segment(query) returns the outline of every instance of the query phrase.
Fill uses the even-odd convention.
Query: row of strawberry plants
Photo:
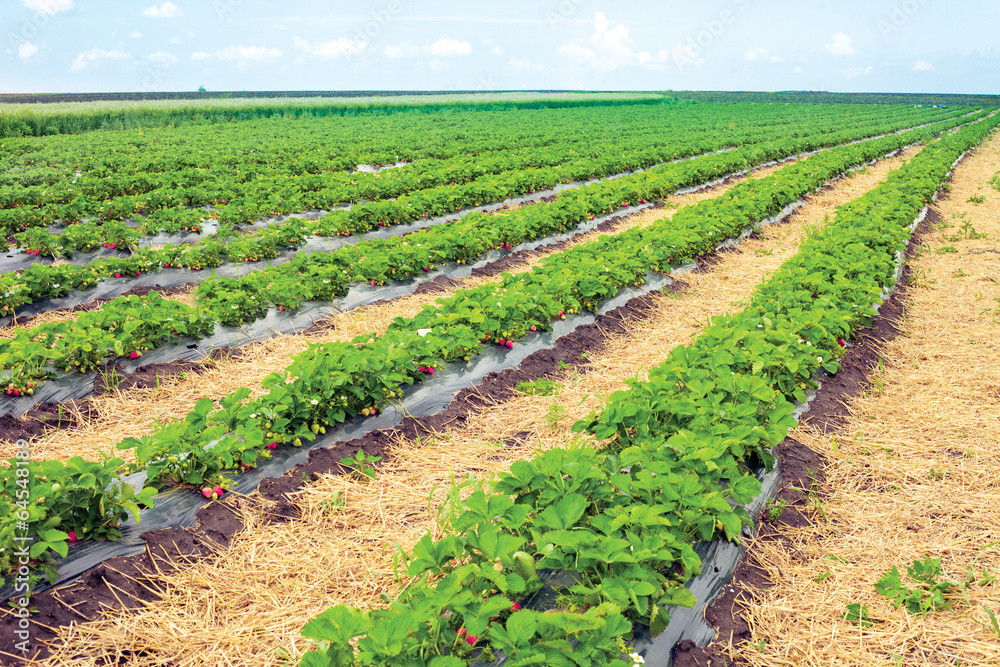
[[[702,254],[763,217],[776,213],[795,199],[852,166],[895,149],[913,139],[906,135],[894,135],[870,142],[842,147],[785,167],[767,178],[740,184],[721,197],[680,210],[670,220],[584,244],[548,258],[529,273],[506,277],[502,282],[462,291],[409,319],[397,319],[381,337],[363,336],[351,341],[313,345],[283,371],[267,377],[262,384],[270,393],[249,401],[250,390],[241,390],[221,402],[222,409],[161,427],[155,434],[127,441],[120,446],[136,447],[136,467],[147,467],[149,483],[155,485],[188,479],[193,465],[201,475],[215,462],[216,469],[254,464],[262,441],[299,444],[329,426],[401,396],[401,386],[417,381],[443,364],[475,355],[487,341],[509,347],[530,330],[545,329],[550,321],[585,308],[591,309],[626,285],[642,284],[649,269],[665,271],[675,262]],[[209,451],[203,446],[221,438]]]
[[[177,174],[165,174],[159,177],[166,185],[132,194],[122,194],[109,198],[92,193],[107,179],[82,176],[64,190],[46,190],[45,200],[28,192],[19,192],[8,216],[13,220],[23,215],[30,228],[15,234],[16,240],[29,251],[43,247],[43,254],[69,253],[76,249],[73,243],[60,242],[60,235],[43,228],[56,222],[77,223],[92,217],[92,222],[82,225],[99,236],[102,223],[134,218],[139,223],[135,230],[137,235],[190,230],[206,219],[233,224],[246,224],[263,217],[312,209],[332,208],[343,203],[391,198],[415,191],[448,184],[465,183],[489,175],[517,169],[532,169],[555,166],[575,158],[601,155],[612,149],[617,142],[608,141],[596,146],[588,145],[581,155],[566,144],[472,157],[462,156],[445,161],[424,161],[407,168],[380,173],[346,174],[342,172],[307,174],[292,179],[276,169],[241,170],[237,172],[215,170],[199,175],[210,186],[177,183]],[[685,155],[702,147],[699,142],[663,151],[667,154]],[[178,209],[213,205],[212,211],[188,210],[182,215]],[[709,151],[718,147],[720,138],[716,135],[713,142],[705,140]],[[663,142],[662,136],[652,135],[645,142]],[[9,232],[19,229],[8,224]]]
[[[997,118],[967,128],[927,148],[875,190],[839,210],[834,222],[805,242],[797,255],[756,291],[751,307],[736,315],[718,317],[691,346],[678,346],[644,381],[630,380],[631,389],[614,393],[603,411],[574,426],[610,443],[600,450],[578,447],[549,451],[528,462],[518,462],[491,484],[480,483],[466,502],[454,502],[445,514],[444,536],[436,541],[429,532],[409,553],[400,553],[410,583],[386,609],[364,610],[343,605],[333,606],[304,626],[302,634],[317,641],[319,650],[305,654],[300,664],[310,667],[395,664],[434,667],[462,667],[476,658],[489,662],[500,649],[513,664],[624,665],[625,641],[632,636],[632,622],[644,623],[654,637],[670,622],[665,606],[694,602],[683,582],[700,572],[701,563],[689,545],[694,539],[736,538],[749,517],[729,503],[746,503],[761,491],[759,482],[744,469],[748,461],[772,462],[768,452],[794,424],[792,400],[821,367],[835,373],[837,352],[855,327],[868,323],[882,288],[893,281],[896,253],[906,242],[909,223],[946,177],[954,159],[996,125]],[[538,567],[569,571],[576,583],[560,591],[566,608],[549,613],[522,608],[518,599],[541,588]]]
[[[212,238],[199,244],[182,246],[171,244],[155,249],[143,248],[127,258],[99,259],[84,267],[68,267],[54,272],[41,265],[30,267],[23,276],[24,282],[35,283],[37,288],[30,291],[34,298],[45,297],[45,284],[59,284],[64,291],[72,287],[87,288],[94,284],[93,276],[114,276],[129,275],[150,270],[154,267],[214,268],[227,258],[236,261],[253,261],[273,259],[281,249],[293,247],[301,243],[305,235],[300,232],[330,233],[325,224],[292,220],[285,224],[266,229],[255,234],[236,237],[230,226],[225,226]],[[59,237],[44,229],[31,229],[21,237],[34,253],[58,254],[68,252],[72,249],[91,250],[102,244],[113,249],[132,247],[138,240],[140,233],[121,222],[109,222],[100,227],[100,235],[95,237],[93,225],[72,225]],[[204,222],[205,212],[191,209],[170,209],[173,223],[198,232]],[[621,159],[598,167],[586,163],[568,176],[574,178],[613,172],[621,168]],[[488,184],[475,195],[484,199],[496,199],[511,193],[510,183],[500,187]],[[537,179],[518,175],[514,189],[528,191],[538,187]],[[457,196],[467,199],[472,195],[455,194],[456,186],[451,186],[437,193],[436,199],[451,202]],[[636,157],[624,159],[628,165],[647,164],[656,157]],[[546,181],[561,182],[563,174],[550,174]],[[60,273],[52,280],[45,281],[45,273]],[[412,208],[404,206],[404,214],[413,217]],[[19,305],[8,298],[3,304],[12,307]],[[8,284],[3,292],[18,291]],[[17,279],[8,275],[6,282],[11,283]],[[302,207],[292,205],[288,210],[298,210]],[[60,245],[62,238],[69,242]],[[57,291],[49,296],[62,295]]]
[[[675,164],[664,165],[638,174],[561,193],[558,201],[529,207],[501,215],[471,214],[451,224],[431,227],[409,236],[363,241],[331,252],[296,255],[289,263],[256,271],[239,278],[208,277],[195,291],[200,302],[219,314],[222,324],[237,325],[262,317],[270,305],[283,309],[296,308],[305,300],[328,300],[345,294],[352,283],[365,281],[377,286],[433,269],[446,261],[463,264],[496,247],[501,249],[570,229],[576,225],[625,206],[666,196],[681,187],[704,182],[743,168],[812,148],[856,139],[860,133],[856,130],[814,138],[760,144]],[[322,220],[305,222],[306,227],[324,224]]]
[[[238,201],[223,200],[210,211],[189,207],[199,203],[171,196],[174,206],[156,208],[134,228],[121,221],[150,206],[149,199],[143,197],[120,197],[112,202],[91,202],[90,207],[82,207],[77,199],[69,205],[78,217],[93,213],[100,216],[100,222],[81,222],[56,233],[41,225],[13,235],[20,246],[33,255],[70,257],[76,252],[88,252],[103,247],[136,250],[144,233],[158,233],[167,229],[200,232],[206,222],[216,222],[229,229],[272,215],[281,215],[311,209],[333,208],[341,202],[340,196],[366,198],[361,194],[333,193],[320,190],[302,190],[302,184],[288,185],[283,192],[266,184],[226,196]],[[390,190],[389,196],[401,195],[399,202],[389,205],[392,211],[405,211],[406,222],[426,215],[431,216],[542,189],[560,183],[617,173],[706,150],[702,143],[682,146],[673,145],[614,153],[602,151],[591,156],[572,159],[565,150],[559,149],[554,153],[537,151],[524,155],[505,154],[491,160],[468,160],[469,167],[463,175],[450,171],[446,178],[428,179],[423,188],[407,187],[403,193]],[[368,203],[342,213],[353,219],[369,216]],[[706,147],[711,151],[720,147],[720,139]]]
[[[85,267],[66,267],[54,272],[38,265],[27,270],[22,275],[22,281],[30,285],[28,290],[18,287],[16,277],[5,277],[6,285],[0,285],[0,291],[6,295],[1,300],[10,308],[44,296],[62,296],[72,287],[88,288],[94,284],[94,276],[122,276],[151,270],[156,267],[215,268],[227,257],[226,246],[217,239],[210,239],[200,244],[182,247],[169,245],[158,250],[142,249],[128,258],[100,259]],[[281,248],[292,247],[303,238],[299,232],[330,233],[325,222],[292,220],[285,225],[235,239],[233,250],[227,255],[237,260],[244,259],[250,261],[274,258]],[[112,242],[127,243],[128,230],[121,225],[111,238]],[[47,288],[57,283],[62,291],[49,292]],[[799,146],[806,147],[813,145],[807,143]],[[854,133],[855,138],[863,133]]]
[[[179,302],[165,299],[156,291],[145,297],[131,295],[112,300],[99,311],[84,312],[76,320],[41,324],[29,330],[18,330],[14,338],[0,340],[0,368],[15,369],[5,388],[7,395],[33,394],[39,380],[51,375],[48,365],[70,371],[86,372],[100,368],[109,355],[115,357],[140,358],[144,352],[164,343],[176,341],[180,337],[204,337],[215,329],[215,318],[205,311],[191,308]]]
[[[443,326],[429,332],[400,322],[385,336],[323,346],[299,356],[285,372],[269,376],[263,383],[269,394],[250,402],[250,389],[242,389],[220,401],[220,409],[215,410],[212,401],[203,398],[185,420],[162,425],[153,436],[126,440],[118,446],[136,449],[137,468],[147,466],[148,484],[152,489],[171,482],[198,484],[215,479],[222,468],[254,465],[258,456],[268,456],[268,440],[298,443],[325,430],[325,426],[346,419],[349,415],[368,412],[399,396],[402,385],[411,383],[433,370],[442,361],[466,357],[482,348],[480,333],[485,327],[511,328],[524,321],[524,313],[516,310],[522,299],[504,301],[501,294],[497,308],[479,313],[467,313],[459,303],[450,319],[456,322],[466,317],[474,325]],[[558,293],[579,261],[557,273],[563,283],[550,293],[544,325],[553,317],[562,316],[563,298],[570,304],[582,304],[582,298],[592,295],[587,280],[603,281],[610,255],[599,259],[594,256],[587,266],[594,270],[565,295]],[[617,268],[614,279],[639,282],[646,269],[627,265]],[[842,148],[837,151],[862,151],[872,143]],[[796,179],[809,178],[806,172],[796,172]],[[880,140],[889,151],[888,143],[898,136]],[[95,496],[89,506],[97,506],[102,499]],[[84,526],[80,536],[89,537]],[[70,526],[63,523],[49,530]],[[629,248],[624,254],[638,254]]]
[[[688,127],[671,127],[670,137],[684,137],[667,140],[662,132],[651,132],[644,136],[630,134],[629,141],[638,146],[617,151],[618,139],[603,140],[578,154],[563,144],[527,151],[505,152],[489,156],[465,157],[438,164],[423,163],[385,174],[345,174],[336,172],[275,181],[255,172],[212,174],[214,188],[227,181],[237,188],[211,196],[196,194],[201,190],[174,186],[101,200],[92,195],[94,188],[83,175],[73,193],[49,191],[49,198],[74,198],[62,206],[35,204],[34,208],[22,209],[16,215],[29,216],[31,228],[15,234],[15,239],[29,254],[67,257],[78,251],[87,252],[100,247],[134,248],[142,235],[164,231],[200,231],[208,218],[230,226],[249,223],[262,217],[335,206],[360,199],[378,200],[402,196],[399,202],[369,203],[334,213],[320,229],[341,232],[373,220],[385,225],[390,220],[403,222],[521,194],[568,181],[589,179],[734,145],[744,145],[776,136],[774,125],[766,125],[756,132],[744,131],[742,135],[691,132]],[[76,223],[91,215],[100,221],[72,224],[59,234],[44,227],[58,220]],[[146,213],[136,228],[126,226],[121,220]],[[836,131],[823,119],[812,127],[821,128],[819,134]],[[218,204],[211,212],[187,207]],[[174,182],[178,176],[166,173],[160,179]],[[21,206],[31,195],[21,192]],[[787,132],[802,132],[801,127]],[[105,179],[93,178],[97,184]]]
[[[850,118],[863,122],[870,118],[931,118],[957,112],[899,107],[840,107],[660,104],[638,108],[618,108],[612,115],[598,108],[507,113],[479,113],[412,117],[405,123],[385,117],[371,122],[314,120],[295,123],[254,122],[223,127],[166,130],[148,135],[118,132],[87,136],[4,142],[0,163],[0,207],[7,208],[11,203],[59,201],[48,197],[53,187],[72,179],[78,170],[94,178],[117,177],[101,186],[95,180],[84,192],[101,199],[127,194],[138,194],[167,185],[194,185],[235,170],[250,176],[285,173],[297,176],[351,170],[360,162],[390,164],[403,160],[442,160],[562,144],[567,147],[617,135],[625,147],[636,132],[681,130],[728,134],[737,145],[744,132],[765,126],[811,127],[825,119]],[[381,160],[364,153],[377,145],[394,153]],[[74,165],[76,169],[63,169],[59,165]]]
[[[616,207],[619,202],[627,204],[630,198],[662,196],[694,179],[706,179],[706,161],[714,163],[714,176],[723,173],[746,161],[762,161],[791,149],[782,141],[776,145],[746,148],[741,151],[711,156],[702,161],[688,161],[609,183],[590,186],[585,199],[577,197],[546,206],[547,210],[536,207],[515,213],[503,225],[499,238],[495,220],[488,216],[470,216],[459,224],[437,227],[419,236],[420,243],[400,238],[364,242],[327,255],[299,256],[288,265],[254,273],[242,280],[211,279],[198,288],[199,301],[208,308],[189,308],[151,294],[149,304],[137,297],[108,303],[108,317],[93,312],[76,322],[66,322],[20,331],[13,340],[0,346],[0,367],[10,371],[5,383],[8,395],[32,394],[40,381],[55,375],[47,364],[84,371],[98,367],[107,355],[119,356],[138,355],[171,337],[161,334],[160,322],[178,315],[200,324],[183,328],[189,336],[210,332],[209,317],[217,318],[222,324],[237,325],[264,315],[267,303],[274,299],[282,309],[296,307],[304,300],[343,295],[352,281],[369,280],[375,283],[429,269],[433,263],[449,260],[462,262],[498,244],[507,245],[568,228],[573,222]],[[119,326],[116,313],[139,306],[146,313],[155,313],[159,304],[170,303],[170,313],[161,318],[147,315],[152,327],[126,329]],[[77,338],[99,334],[102,340],[81,348],[75,346]],[[714,235],[705,242],[710,246],[721,238]],[[568,209],[576,213],[573,219],[566,215]],[[926,135],[931,129],[917,131]]]
[[[595,140],[628,149],[637,141],[640,147],[656,136],[659,141],[690,141],[690,136],[726,137],[736,145],[747,139],[749,128],[723,131],[705,124],[685,106],[666,106],[629,117],[646,121],[621,126],[627,133],[608,133],[609,138],[600,138],[601,123],[586,122],[571,132],[568,128],[545,135],[518,132],[518,125],[505,124],[503,134],[518,138],[512,142],[502,142],[499,150],[479,151],[473,144],[443,160],[432,159],[405,169],[373,174],[348,174],[321,160],[307,159],[315,147],[307,147],[305,160],[301,154],[283,155],[279,145],[271,145],[266,152],[259,151],[258,137],[252,137],[253,149],[242,152],[229,148],[220,162],[205,164],[202,159],[203,147],[147,144],[133,171],[120,162],[121,151],[112,151],[111,168],[100,168],[104,155],[89,156],[59,155],[59,162],[74,160],[79,176],[62,171],[64,178],[40,187],[0,187],[0,208],[9,210],[12,225],[18,216],[30,216],[21,222],[36,226],[40,221],[76,221],[89,214],[115,220],[140,211],[153,211],[182,204],[197,206],[253,196],[276,203],[298,193],[312,192],[313,201],[327,203],[394,196],[413,190],[471,178],[503,167],[496,162],[508,154],[528,151],[542,162],[526,164],[540,166],[546,159],[560,162],[580,148],[584,154],[595,152],[589,144]],[[549,129],[565,120],[590,119],[595,112],[589,115],[549,116]],[[246,220],[238,211],[222,215],[227,219]],[[68,204],[68,209],[51,208],[47,214],[37,209]],[[759,114],[765,126],[774,126],[768,115]],[[329,139],[324,137],[322,152],[329,152]],[[80,138],[88,143],[93,137]]]
[[[289,393],[281,379],[268,378],[269,402],[261,405],[258,412],[248,412],[245,404],[250,392],[246,388],[221,401],[221,410],[215,410],[212,401],[203,398],[185,420],[163,425],[154,436],[125,441],[120,446],[135,448],[139,467],[146,467],[151,490],[169,482],[203,483],[216,480],[220,469],[242,465],[255,465],[258,452],[266,457],[270,438],[301,442],[300,438],[285,437],[277,432],[296,431],[291,421],[305,417],[308,429],[302,436],[322,432],[331,419],[321,419],[321,410],[335,421],[374,407],[373,389],[376,382],[384,382],[381,401],[397,398],[399,385],[414,381],[414,376],[430,373],[445,344],[440,337],[402,332],[406,343],[385,345],[385,340],[374,342],[375,350],[343,345],[342,354],[335,360],[328,355],[319,363],[312,361],[292,367],[292,371],[314,379],[329,378],[332,391],[297,402],[300,387]],[[33,555],[44,559],[49,549],[65,554],[65,540],[70,530],[84,538],[103,537],[103,533],[86,524],[59,521],[56,517],[45,513],[45,502],[32,506],[30,516],[34,525],[45,531],[36,548]],[[47,462],[48,468],[31,468],[35,486],[53,493],[51,485],[73,488],[70,478],[80,475],[79,462],[75,460],[63,467],[59,462]],[[89,499],[77,498],[79,506],[114,508],[118,506],[108,502],[101,490],[95,488]],[[467,348],[454,348],[452,356],[477,350],[481,342],[469,330]],[[295,408],[286,415],[282,414],[282,399],[295,402]],[[4,537],[14,538],[13,525],[5,524]],[[108,515],[109,525],[117,525],[118,516]],[[220,438],[208,451],[202,446]],[[223,437],[235,429],[237,439]],[[344,367],[357,369],[350,375],[342,371]],[[13,474],[6,480],[11,484],[18,484]]]
[[[225,235],[191,246],[168,245],[161,248],[141,248],[129,257],[100,259],[84,266],[66,264],[57,266],[35,265],[19,274],[0,276],[0,307],[4,312],[41,299],[65,296],[73,289],[86,289],[92,287],[103,277],[116,277],[136,275],[161,268],[185,267],[194,269],[211,268],[221,265],[227,247]],[[236,258],[267,260],[277,256],[280,249],[297,246],[304,237],[321,230],[312,226],[323,224],[299,219],[292,219],[285,223],[271,227],[251,236],[233,239],[232,256]],[[764,151],[755,151],[752,146],[718,156],[706,156],[690,164],[668,165],[655,171],[659,174],[671,169],[687,171],[692,177],[673,181],[681,185],[698,182],[700,177],[697,166],[710,164],[702,174],[720,175],[745,164],[757,164],[761,156],[768,158],[782,156],[811,144],[795,142],[787,146],[771,145]],[[570,221],[579,221],[599,210],[585,204],[581,208],[580,201],[586,200],[597,186],[590,186],[573,193],[564,193],[556,204],[556,215]],[[858,138],[866,133],[856,131],[834,135],[828,139],[829,143]],[[127,243],[129,230],[120,224],[112,241]],[[376,273],[370,278],[382,283],[382,277]],[[430,260],[448,261],[443,255]],[[872,128],[879,132],[885,128]],[[621,178],[620,183],[630,182]]]
[[[424,216],[438,215],[467,206],[487,201],[493,201],[557,184],[566,180],[579,180],[614,172],[605,168],[588,172],[568,173],[565,180],[558,172],[547,176],[526,172],[492,183],[481,184],[476,182],[463,187],[444,187],[400,197],[393,201],[373,201],[345,210],[333,210],[317,221],[319,234],[326,235],[363,233],[381,227],[410,222]],[[833,127],[811,128],[807,134],[795,137],[802,150],[809,150],[831,144],[830,136],[839,134],[847,128],[857,130],[860,126],[856,123],[849,125],[837,125]],[[628,164],[618,161],[619,166],[629,169],[648,166],[667,159],[665,154],[658,159],[654,153]],[[898,129],[902,126],[897,121],[876,126],[862,124],[868,136]],[[781,133],[770,131],[760,137],[772,140],[784,138]]]

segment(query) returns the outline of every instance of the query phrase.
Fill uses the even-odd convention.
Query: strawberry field
[[[6,664],[249,664],[462,666],[669,664],[681,638],[706,644],[715,630],[691,630],[711,597],[698,584],[755,532],[781,466],[775,454],[821,384],[831,379],[898,282],[903,248],[956,163],[998,124],[992,108],[698,103],[648,100],[490,108],[416,107],[401,112],[258,118],[0,139],[0,218],[10,249],[0,260],[1,487],[0,566],[9,612],[0,617],[0,659]],[[240,554],[261,544],[297,594],[254,578],[267,568]],[[800,229],[793,239],[748,251],[769,230]],[[733,254],[744,258],[743,273],[725,278]],[[838,199],[820,215],[813,211],[824,192]]]

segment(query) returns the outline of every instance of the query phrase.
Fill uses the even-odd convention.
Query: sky
[[[3,40],[0,92],[146,92],[270,90],[733,90],[822,90],[844,92],[1000,93],[1000,44],[996,38],[1000,17],[1000,3],[932,0],[706,0],[681,2],[677,0],[513,0],[457,3],[438,0],[361,0],[353,2],[303,0],[0,0],[0,34]]]

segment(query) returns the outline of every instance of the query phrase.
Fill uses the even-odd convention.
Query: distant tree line
[[[688,100],[707,102],[791,103],[810,104],[822,103],[827,104],[899,104],[933,106],[1000,106],[1000,95],[915,93],[835,93],[820,91],[791,91],[769,92],[743,91],[664,91],[665,95]]]

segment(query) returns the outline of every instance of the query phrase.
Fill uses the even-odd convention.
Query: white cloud
[[[281,57],[282,53],[277,47],[232,45],[225,49],[211,53],[199,51],[192,54],[191,59],[196,61],[215,60],[238,62],[272,60]]]
[[[690,64],[702,65],[704,61],[689,45],[679,44],[671,49],[663,49],[653,53],[646,51],[636,52],[634,43],[626,26],[620,23],[612,29],[605,13],[597,12],[594,19],[594,32],[587,39],[580,38],[556,48],[558,54],[569,59],[577,66],[609,72],[624,66],[636,65],[649,69],[660,70],[665,69],[665,64],[671,62],[680,67]]]
[[[166,65],[172,65],[178,62],[178,58],[169,52],[161,51],[157,51],[147,57],[147,60],[154,63]]]
[[[825,47],[828,52],[836,56],[849,56],[855,53],[854,49],[852,45],[853,39],[844,33],[838,32],[831,36],[831,42]]]
[[[141,38],[142,37],[142,33],[138,31],[134,31],[130,34],[130,38],[135,39]]]
[[[29,59],[39,51],[39,47],[29,41],[19,45],[17,54],[20,59]]]
[[[30,10],[51,16],[60,13],[68,12],[74,8],[74,0],[22,0],[22,3]]]
[[[324,43],[318,43],[312,44],[306,39],[293,35],[294,44],[296,49],[311,55],[322,57],[341,57],[361,54],[367,46],[367,42],[363,41],[357,41],[347,38],[343,38]]]
[[[783,60],[778,56],[770,56],[767,49],[760,47],[754,47],[746,51],[744,55],[744,59],[750,62],[762,62],[779,63]]]
[[[429,47],[428,52],[435,57],[445,57],[464,56],[472,53],[471,43],[466,41],[461,41],[449,38],[441,38]]]
[[[706,62],[691,45],[683,44],[678,44],[672,48],[659,50],[656,54],[644,51],[637,54],[637,60],[638,64],[648,69],[659,70],[665,69],[665,64],[672,62],[679,70],[683,70],[686,66],[693,65],[699,67]]]
[[[153,5],[143,10],[142,15],[148,18],[175,18],[183,15],[182,9],[168,0],[159,5]]]
[[[856,66],[847,69],[841,70],[843,76],[849,79],[853,79],[870,75],[875,69],[871,66],[864,67],[860,66]]]
[[[87,51],[79,53],[70,67],[70,72],[80,72],[84,70],[91,64],[103,60],[126,60],[131,58],[131,54],[116,49],[111,51],[107,51],[98,47],[95,47]]]
[[[195,33],[192,29],[186,28],[181,28],[178,33],[171,37],[169,41],[172,44],[178,44],[182,42],[186,39],[190,39],[194,37]]]
[[[495,55],[500,55],[504,54],[504,50],[499,46],[495,46],[491,49],[491,53]]]
[[[793,69],[793,73],[801,73],[804,71],[802,67],[801,66],[797,66]]]
[[[935,69],[934,65],[928,61],[922,60],[918,60],[915,64],[912,69],[914,71],[934,71]]]
[[[407,42],[399,45],[387,47],[383,52],[386,57],[393,59],[397,59],[407,57],[412,57],[420,54],[420,49],[410,42]]]
[[[508,61],[510,66],[519,71],[539,71],[544,70],[544,66],[539,64],[533,63],[528,58],[512,58]]]
[[[468,55],[472,53],[471,43],[466,41],[460,41],[448,38],[442,38],[429,46],[419,47],[411,41],[404,42],[398,45],[386,47],[382,53],[390,59],[411,58],[424,54],[430,55],[433,59],[427,63],[433,69],[439,69],[445,65],[436,58],[445,58]],[[497,53],[496,48],[493,53]]]
[[[621,23],[609,30],[609,22],[604,13],[596,12],[594,23],[594,33],[584,41],[579,39],[572,43],[560,45],[557,49],[557,53],[572,60],[576,65],[610,72],[622,66],[639,62],[639,58],[633,49],[633,42],[629,35],[629,29]]]

